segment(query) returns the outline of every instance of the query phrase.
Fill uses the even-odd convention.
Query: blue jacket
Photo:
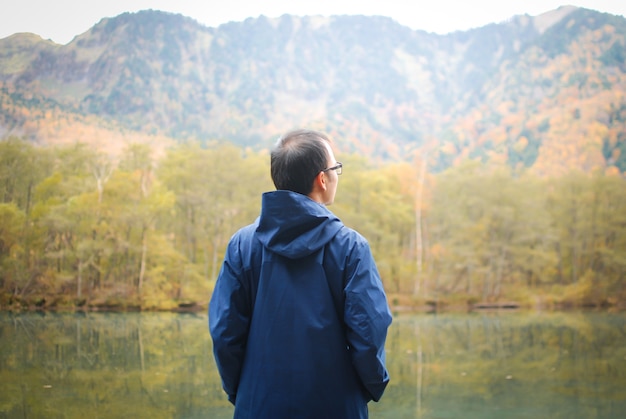
[[[276,191],[263,194],[261,214],[255,223],[241,229],[231,239],[209,306],[209,327],[213,341],[214,354],[225,392],[235,407],[235,418],[336,418],[347,419],[368,417],[367,401],[380,399],[389,380],[385,364],[384,347],[387,331],[392,319],[380,278],[367,241],[355,231],[347,227],[324,206],[300,194],[287,191]]]

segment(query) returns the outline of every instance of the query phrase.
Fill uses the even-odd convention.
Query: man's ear
[[[314,181],[314,187],[316,187],[323,191],[326,191],[327,187],[327,180],[326,176],[324,172],[320,171],[320,172],[316,177]]]
[[[313,180],[312,190],[308,196],[310,198],[319,203],[324,203],[324,195],[328,188],[328,180],[324,172],[320,172]]]

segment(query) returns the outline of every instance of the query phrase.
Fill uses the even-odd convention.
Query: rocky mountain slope
[[[380,159],[402,159],[416,152],[427,152],[432,170],[441,170],[467,158],[506,163],[516,168],[529,167],[541,174],[557,174],[572,168],[626,172],[626,18],[573,7],[563,7],[540,16],[516,16],[505,22],[443,36],[409,29],[388,18],[359,16],[255,18],[210,28],[184,16],[151,10],[104,19],[66,45],[58,45],[32,34],[19,34],[0,40],[0,137],[17,136],[44,144],[86,141],[114,150],[131,141],[149,141],[156,146],[192,138],[202,141],[225,140],[256,148],[268,147],[281,132],[294,127],[305,126],[327,131],[336,138],[340,151],[356,152]]]

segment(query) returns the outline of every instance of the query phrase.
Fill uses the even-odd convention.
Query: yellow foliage
[[[621,155],[621,149],[616,149],[618,148],[614,149],[611,156],[613,160],[618,160]]]
[[[514,150],[519,153],[520,152],[521,152],[527,147],[529,142],[527,138],[525,136],[521,136],[515,144],[514,146]]]

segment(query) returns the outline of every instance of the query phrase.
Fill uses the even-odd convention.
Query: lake
[[[626,416],[626,313],[588,312],[501,312],[465,314],[401,314],[395,316],[387,341],[387,360],[391,381],[380,403],[370,403],[370,418],[620,418]],[[231,418],[233,410],[223,393],[212,355],[206,314],[144,313],[4,313],[0,314],[0,418]]]

